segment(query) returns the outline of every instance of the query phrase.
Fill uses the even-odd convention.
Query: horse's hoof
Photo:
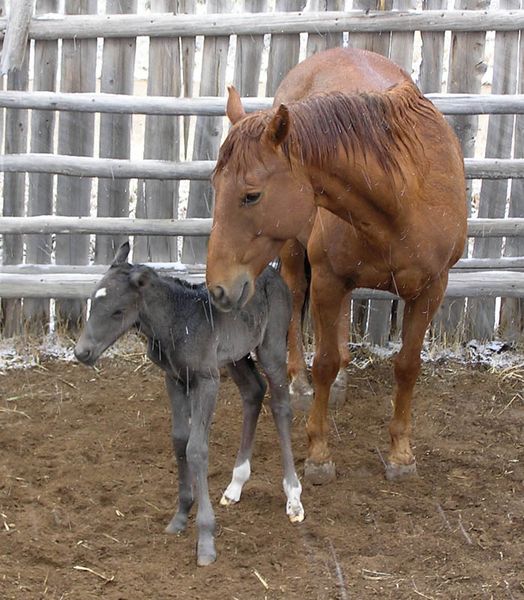
[[[207,554],[199,555],[197,558],[197,565],[200,566],[208,566],[215,562],[216,560],[216,553],[211,553],[213,554]]]
[[[398,481],[406,479],[417,476],[416,460],[411,463],[405,465],[388,462],[386,468],[385,475],[387,480],[392,481]]]
[[[293,510],[287,512],[288,517],[291,523],[300,523],[304,521],[305,517],[305,513],[303,508],[301,504],[300,507]]]
[[[329,461],[322,463],[317,463],[307,458],[305,462],[304,473],[305,479],[309,482],[315,485],[321,485],[329,483],[336,479],[336,473],[335,464],[333,461]]]
[[[224,492],[220,500],[220,505],[223,506],[231,506],[237,503],[238,503],[239,500],[227,497]]]

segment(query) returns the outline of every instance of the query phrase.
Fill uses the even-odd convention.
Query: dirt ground
[[[251,480],[237,506],[223,509],[217,502],[230,477],[240,433],[240,402],[232,382],[224,378],[212,431],[209,478],[218,524],[218,561],[208,568],[196,568],[194,516],[185,534],[177,538],[163,533],[176,507],[176,470],[170,443],[170,419],[161,372],[136,355],[102,360],[99,372],[73,363],[50,359],[31,369],[3,371],[0,375],[0,598],[4,599],[147,600],[355,599],[524,598],[523,440],[523,367],[495,373],[484,367],[426,363],[418,385],[415,406],[414,443],[420,477],[401,483],[385,482],[380,456],[388,453],[387,425],[393,381],[390,360],[372,359],[366,368],[352,367],[347,403],[332,414],[331,442],[339,476],[335,483],[317,488],[304,483],[303,499],[307,520],[295,527],[285,517],[280,460],[273,423],[267,410],[261,414]],[[303,413],[294,418],[294,450],[300,474],[306,453]]]

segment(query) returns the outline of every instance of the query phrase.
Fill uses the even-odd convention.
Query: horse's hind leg
[[[305,268],[306,255],[304,247],[296,240],[289,240],[284,246],[280,254],[281,264],[281,274],[292,294],[292,315],[288,332],[288,374],[290,382],[289,387],[292,404],[296,409],[309,410],[313,397],[313,390],[308,380],[307,369],[304,357],[303,332],[303,313],[308,286]]]
[[[447,283],[447,275],[443,280],[435,281],[415,299],[406,301],[402,327],[402,347],[395,359],[394,367],[396,383],[396,390],[394,402],[394,412],[389,428],[391,439],[391,448],[386,469],[386,477],[391,480],[416,473],[416,462],[410,446],[411,422],[411,408],[413,391],[420,369],[421,362],[420,355],[425,335],[430,322],[441,302]]]
[[[266,388],[266,383],[258,372],[251,358],[248,356],[234,364],[227,365],[228,370],[231,377],[239,389],[243,403],[243,424],[240,445],[231,481],[222,496],[220,504],[226,506],[239,502],[243,486],[249,478],[251,471],[251,460],[256,427]]]
[[[177,462],[179,483],[178,510],[166,528],[166,533],[181,533],[187,526],[188,515],[193,503],[193,493],[191,481],[186,455],[186,450],[189,434],[190,403],[184,389],[172,378],[166,375],[165,380],[171,404],[172,416],[172,441]]]
[[[276,320],[270,319],[264,340],[257,350],[257,356],[270,384],[270,404],[273,417],[279,437],[281,449],[284,474],[283,485],[287,500],[286,505],[286,512],[291,522],[300,522],[304,520],[304,509],[301,502],[301,496],[302,488],[295,469],[291,441],[291,429],[292,413],[286,373],[286,359],[285,328]]]
[[[335,379],[331,386],[329,400],[329,406],[335,407],[339,407],[345,402],[347,390],[347,380],[348,378],[346,369],[349,364],[351,359],[348,344],[350,333],[350,301],[351,293],[350,291],[342,301],[340,311],[338,329],[338,339],[340,359],[339,370]]]

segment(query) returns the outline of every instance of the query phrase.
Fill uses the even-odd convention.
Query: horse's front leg
[[[340,359],[339,370],[330,390],[329,406],[338,407],[342,405],[346,399],[348,375],[346,369],[350,362],[351,358],[348,345],[350,334],[350,307],[351,291],[343,299],[341,303],[338,328],[338,343]]]
[[[186,450],[189,437],[190,407],[189,399],[186,393],[185,387],[166,374],[165,378],[166,386],[170,399],[172,415],[172,441],[177,462],[179,486],[178,509],[166,528],[166,533],[181,533],[187,526],[188,515],[193,503],[193,493],[190,474],[186,454]]]
[[[208,475],[208,443],[210,426],[215,406],[219,383],[219,375],[218,370],[209,370],[208,374],[195,374],[190,383],[191,420],[189,440],[187,445],[186,454],[191,474],[194,482],[198,507],[196,521],[198,531],[197,554],[197,564],[201,566],[209,565],[216,560],[216,553],[214,540],[215,524],[215,519],[209,495],[207,475]]]
[[[281,275],[292,293],[292,314],[288,332],[288,366],[287,370],[290,382],[289,387],[292,402],[294,407],[301,410],[306,410],[310,408],[313,396],[313,390],[308,380],[307,369],[304,356],[303,331],[303,313],[305,306],[308,284],[305,270],[306,254],[304,247],[296,240],[289,240],[284,246],[280,254],[281,266]]]
[[[222,496],[220,504],[226,507],[239,501],[244,484],[248,481],[251,473],[251,461],[255,431],[265,392],[267,385],[258,372],[251,358],[248,356],[243,359],[227,366],[230,375],[239,389],[243,403],[243,425],[240,445],[231,481]]]
[[[312,283],[311,299],[315,331],[315,354],[312,373],[315,396],[307,423],[307,431],[309,439],[309,453],[305,465],[305,477],[314,484],[322,484],[333,480],[336,476],[335,465],[331,458],[328,442],[329,427],[328,422],[328,405],[331,387],[340,368],[339,335],[341,304],[347,292],[342,282],[332,277],[326,278],[324,270],[314,269]]]
[[[396,389],[394,403],[394,412],[389,427],[391,442],[391,446],[386,469],[386,478],[394,479],[416,474],[416,462],[410,446],[411,422],[411,410],[413,391],[420,369],[421,361],[420,357],[423,341],[428,327],[442,300],[447,283],[447,275],[441,280],[435,281],[414,300],[406,300],[402,328],[402,347],[395,359],[394,369],[396,382]]]

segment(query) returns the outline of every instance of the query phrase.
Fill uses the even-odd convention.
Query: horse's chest
[[[256,314],[246,311],[242,311],[233,317],[221,322],[218,338],[218,360],[219,364],[224,364],[232,361],[239,360],[248,354],[258,346],[263,336],[265,320],[261,314]]]

